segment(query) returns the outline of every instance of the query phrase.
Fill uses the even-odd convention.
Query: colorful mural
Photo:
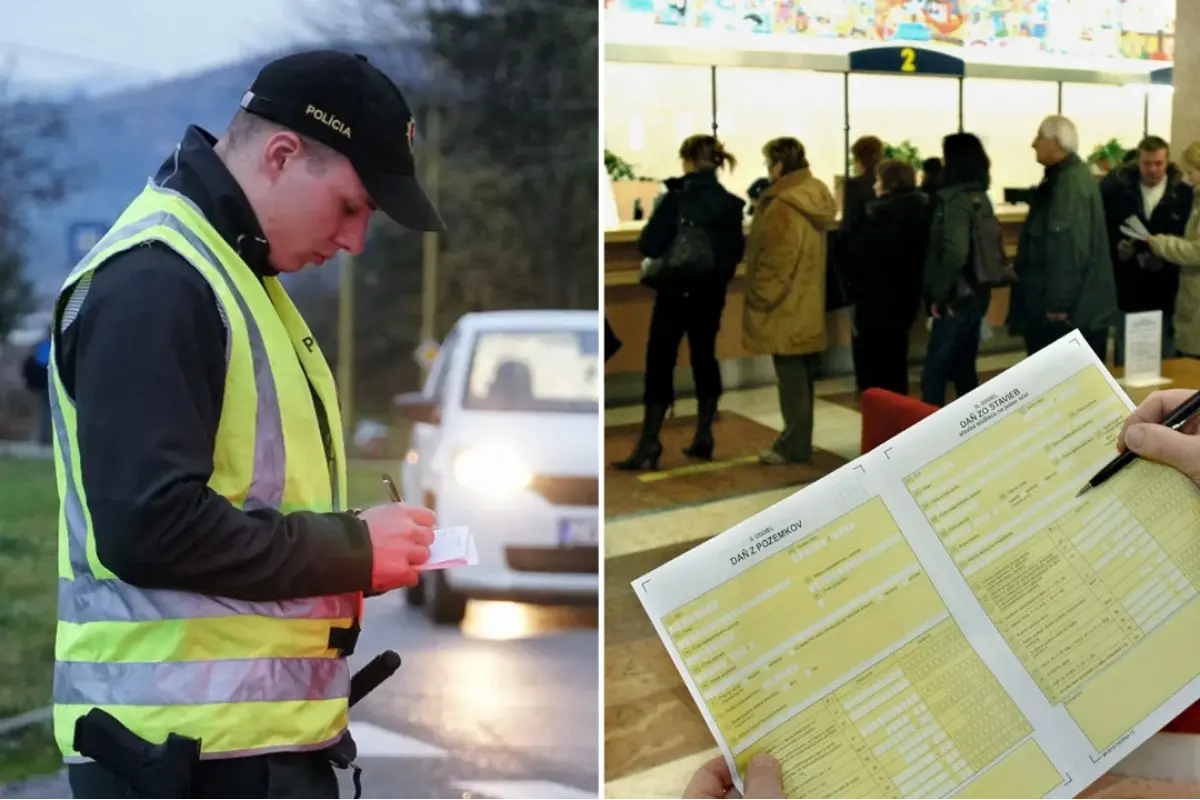
[[[1054,54],[1117,57],[1171,61],[1173,54],[1175,0],[605,0],[607,26],[648,24],[763,34],[796,35],[884,42],[924,42],[975,48],[998,48],[1020,52],[1036,51]]]

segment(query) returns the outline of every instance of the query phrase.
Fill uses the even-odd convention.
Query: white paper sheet
[[[428,562],[420,567],[421,570],[439,569],[478,564],[478,556],[475,541],[467,526],[435,529],[433,543],[430,549],[431,554]]]
[[[635,590],[741,786],[741,768],[762,749],[781,759],[789,796],[1073,797],[1200,696],[1200,490],[1169,468],[1138,461],[1104,485],[1076,498],[1077,490],[1116,453],[1114,440],[1132,405],[1077,330],[852,463],[636,580]]]

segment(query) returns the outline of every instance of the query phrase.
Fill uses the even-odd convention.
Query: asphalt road
[[[397,672],[353,709],[351,728],[358,747],[364,798],[573,798],[599,796],[599,684],[597,608],[550,608],[504,603],[471,603],[462,630],[435,627],[416,609],[407,608],[400,593],[367,600],[364,629],[351,662],[356,669],[387,648],[397,651],[404,661]],[[0,798],[70,797],[64,774],[0,788]],[[354,790],[349,771],[339,772],[342,797],[353,797]]]
[[[387,648],[398,651],[404,661],[398,672],[352,710],[352,729],[358,746],[364,797],[390,798],[469,797],[573,798],[599,796],[599,649],[596,608],[549,608],[508,603],[472,602],[462,630],[433,627],[416,609],[406,608],[400,593],[367,600],[364,630],[351,662],[356,668]],[[343,797],[354,796],[348,774],[342,774]]]

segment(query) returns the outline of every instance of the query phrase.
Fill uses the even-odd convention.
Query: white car
[[[413,422],[410,450],[400,471],[403,500],[420,503],[437,511],[438,527],[468,526],[478,549],[478,565],[424,572],[420,585],[406,593],[410,604],[424,606],[436,624],[457,625],[462,621],[469,598],[558,603],[595,602],[598,592],[600,384],[603,378],[598,312],[533,310],[473,313],[461,318],[440,346],[423,390],[396,398],[396,403]]]

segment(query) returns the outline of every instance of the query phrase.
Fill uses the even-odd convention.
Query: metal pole
[[[1149,91],[1144,91],[1144,98],[1143,121],[1143,137],[1149,137],[1149,118],[1150,114]]]
[[[1061,115],[1063,108],[1063,81],[1057,81],[1057,101],[1056,114]]]
[[[850,133],[850,112],[849,108],[850,96],[850,72],[843,73],[844,79],[844,178],[848,180],[851,176]]]
[[[435,340],[438,287],[438,261],[439,241],[437,232],[424,232],[422,240],[422,307],[420,333],[422,342]],[[424,154],[425,170],[424,188],[432,203],[437,207],[438,197],[440,154],[439,148],[440,126],[440,110],[436,104],[429,107],[427,117]]]
[[[958,133],[964,132],[964,86],[965,78],[961,74],[958,78]]]
[[[338,356],[337,367],[337,381],[341,405],[343,430],[350,436],[354,415],[353,411],[354,393],[354,306],[355,256],[345,252],[342,256],[339,268]]]
[[[717,137],[718,129],[718,119],[717,82],[716,65],[710,66],[710,87],[711,109],[711,127],[714,138]]]

